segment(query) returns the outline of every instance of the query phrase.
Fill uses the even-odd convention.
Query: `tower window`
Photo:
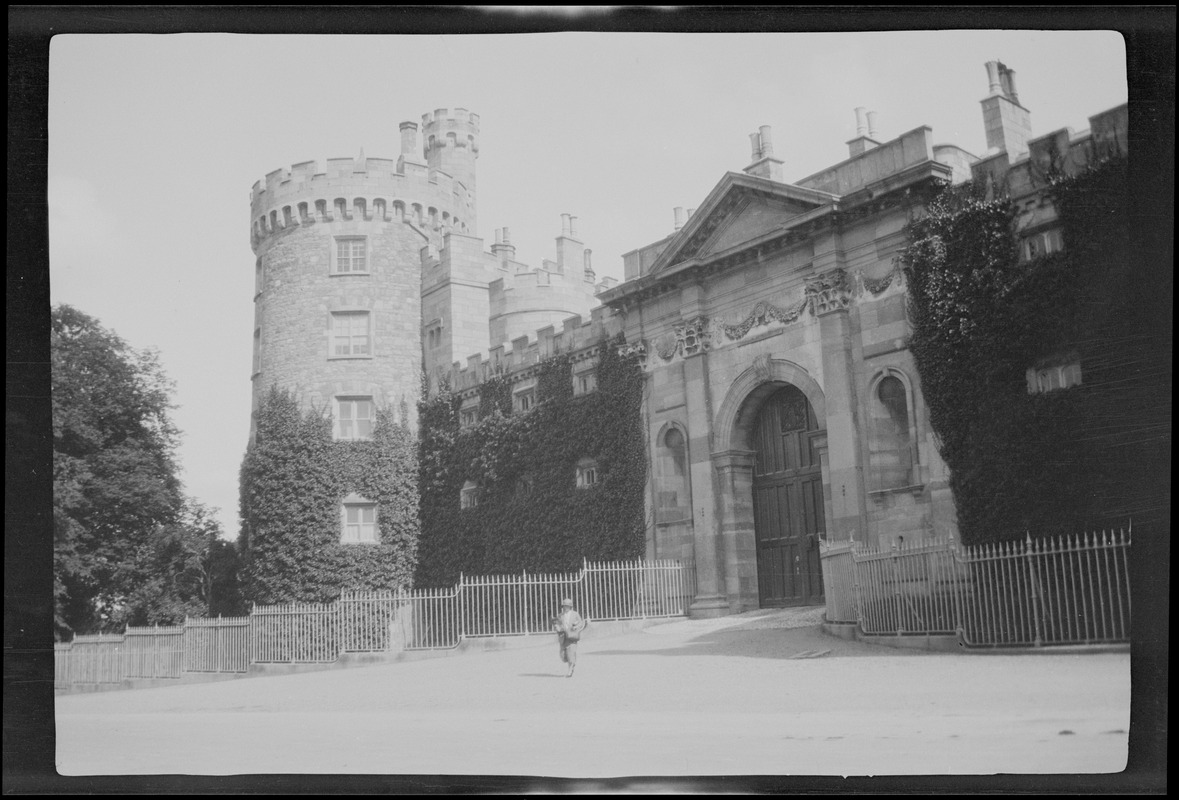
[[[332,325],[331,342],[331,356],[336,357],[348,357],[367,356],[371,353],[370,313],[365,312],[333,312],[331,316]]]
[[[1022,260],[1028,261],[1063,250],[1062,230],[1057,228],[1032,234],[1023,239],[1021,249]]]
[[[343,527],[341,539],[342,544],[362,544],[367,543],[374,544],[378,542],[377,529],[377,507],[375,503],[361,502],[345,502],[343,506]]]
[[[596,371],[592,370],[587,371],[574,375],[574,395],[582,395],[590,393],[597,389]]]
[[[1066,362],[1062,360],[1043,367],[1028,369],[1027,374],[1028,393],[1032,394],[1043,393],[1055,390],[1073,387],[1082,384],[1082,375],[1080,362],[1074,358]]]
[[[460,509],[472,509],[478,507],[478,486],[472,481],[466,481],[460,492]]]
[[[518,392],[514,396],[514,411],[521,413],[526,412],[532,409],[535,405],[535,392],[532,390]]]
[[[372,438],[372,433],[374,414],[374,404],[371,397],[341,397],[336,399],[336,440],[368,440]]]
[[[334,272],[338,274],[363,273],[368,272],[366,245],[366,239],[362,237],[340,237],[335,240],[335,257]]]
[[[600,482],[600,474],[597,462],[592,459],[586,458],[580,460],[577,465],[576,472],[576,486],[580,489],[587,489],[596,485]]]

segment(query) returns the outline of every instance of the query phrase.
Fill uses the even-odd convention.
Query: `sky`
[[[575,33],[384,36],[213,34],[79,34],[57,36],[51,41],[49,103],[49,212],[51,303],[68,303],[96,318],[136,348],[155,348],[175,385],[173,419],[182,434],[178,457],[187,494],[216,509],[226,538],[238,535],[237,479],[249,432],[254,265],[249,236],[250,187],[267,173],[302,161],[357,156],[396,159],[400,150],[399,123],[440,108],[465,107],[481,116],[477,170],[479,234],[489,249],[496,228],[509,227],[519,260],[536,266],[554,256],[563,213],[574,214],[598,275],[622,279],[622,254],[671,234],[674,207],[696,208],[726,173],[750,164],[749,134],[768,124],[787,181],[799,180],[846,158],[858,106],[878,113],[878,138],[886,142],[920,126],[932,127],[935,143],[954,143],[979,156],[986,151],[980,101],[988,91],[984,62],[998,59],[1015,71],[1020,101],[1030,110],[1034,136],[1066,127],[1086,129],[1088,117],[1127,101],[1125,47],[1115,31],[988,31],[851,33]]]

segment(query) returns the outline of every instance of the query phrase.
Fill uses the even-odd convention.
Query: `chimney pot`
[[[866,121],[866,109],[862,107],[855,108],[856,124],[856,137],[866,136],[868,128]]]
[[[868,136],[873,139],[877,139],[877,128],[876,124],[877,120],[877,111],[869,111],[867,114],[867,118]]]
[[[762,157],[768,157],[773,155],[773,149],[771,135],[771,126],[765,125],[759,127],[760,151]]]
[[[681,229],[684,223],[684,207],[676,207],[673,209],[674,219],[674,229],[677,231]]]
[[[750,134],[751,148],[751,161],[755,162],[761,158],[761,149],[760,134],[755,132]]]
[[[988,61],[985,65],[987,71],[989,86],[988,92],[991,94],[1001,93],[1002,89],[999,74],[999,61]]]

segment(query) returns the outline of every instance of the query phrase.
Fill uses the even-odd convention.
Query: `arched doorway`
[[[815,438],[823,433],[813,408],[801,390],[788,384],[768,398],[758,412],[751,438],[755,453],[753,481],[754,521],[760,606],[765,607],[814,604],[821,603],[823,594],[818,542],[824,526],[823,482]]]

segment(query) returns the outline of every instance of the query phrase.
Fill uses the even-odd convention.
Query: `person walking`
[[[566,677],[572,677],[577,662],[577,646],[582,632],[588,624],[575,609],[572,599],[567,598],[563,600],[560,614],[554,618],[554,628],[558,635],[561,661],[568,665]]]

